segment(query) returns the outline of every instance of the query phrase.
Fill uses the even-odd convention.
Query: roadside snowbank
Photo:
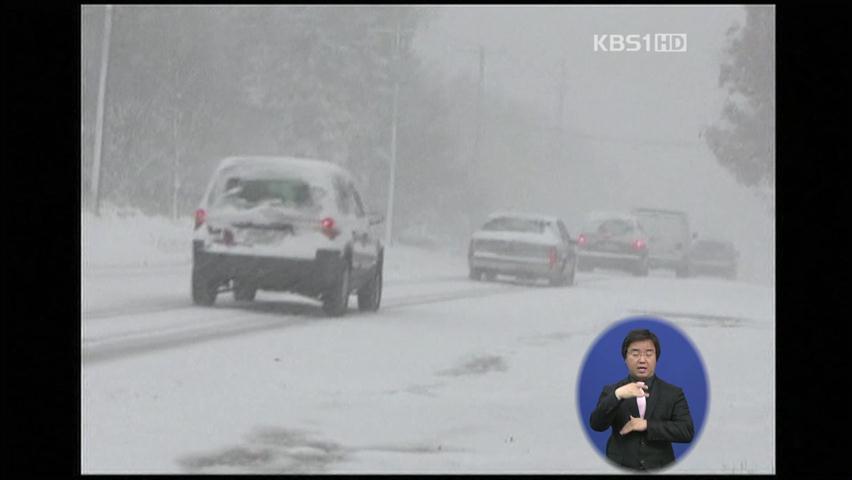
[[[136,209],[105,206],[98,217],[89,212],[81,212],[81,266],[83,271],[120,268],[175,266],[188,266],[191,262],[192,218],[184,217],[174,220],[161,216],[148,216]],[[467,275],[467,263],[463,255],[446,253],[407,245],[397,244],[386,248],[385,263],[385,279],[430,277],[444,275],[451,271],[455,275]]]
[[[147,216],[137,209],[116,207],[109,205],[102,208],[100,217],[85,211],[81,213],[81,260],[83,269],[105,267],[131,267],[188,264],[191,258],[192,218],[182,218],[174,220],[160,216]]]

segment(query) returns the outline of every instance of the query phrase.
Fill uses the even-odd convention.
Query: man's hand
[[[649,388],[646,386],[644,382],[638,381],[640,382],[629,383],[622,386],[615,390],[615,394],[618,399],[624,399],[642,396],[648,397],[650,395],[645,391]]]
[[[647,420],[630,416],[630,419],[624,426],[620,431],[620,433],[622,436],[627,434],[633,431],[645,431],[647,428]]]

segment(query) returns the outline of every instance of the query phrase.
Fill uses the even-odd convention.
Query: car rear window
[[[504,217],[500,217],[490,220],[483,226],[483,230],[490,231],[505,231],[512,232],[535,233],[544,233],[546,226],[546,222],[538,220]]]
[[[314,208],[319,191],[317,187],[313,187],[303,179],[295,178],[244,178],[237,175],[225,175],[218,186],[213,205],[217,207],[230,207],[240,209],[252,208],[262,204],[277,205],[290,208],[304,209]]]

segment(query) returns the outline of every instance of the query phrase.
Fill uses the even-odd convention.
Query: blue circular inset
[[[645,316],[628,318],[613,325],[598,338],[592,346],[582,364],[577,391],[581,422],[588,437],[602,456],[606,457],[606,447],[611,431],[598,432],[591,429],[590,419],[605,385],[612,384],[627,377],[628,371],[621,353],[622,342],[630,331],[636,329],[648,329],[659,338],[660,352],[656,367],[656,377],[683,389],[693,422],[694,434],[691,443],[671,443],[677,462],[697,442],[707,414],[709,395],[707,377],[703,363],[697,350],[687,336],[670,323],[654,317]]]

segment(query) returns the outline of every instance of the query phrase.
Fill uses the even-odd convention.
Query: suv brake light
[[[633,245],[634,250],[641,250],[645,248],[646,246],[645,242],[641,239],[638,239],[633,242],[632,247]]]
[[[196,230],[205,223],[207,214],[205,210],[200,208],[195,211],[195,224],[194,229],[197,229]]]
[[[340,232],[336,227],[334,219],[330,217],[327,217],[321,220],[321,230],[324,235],[330,239],[334,239]]]
[[[557,250],[555,247],[551,247],[549,251],[549,254],[548,259],[550,268],[553,268],[556,264],[558,259],[557,254]]]
[[[578,244],[581,246],[585,246],[587,242],[587,237],[586,239],[585,235],[581,234],[578,238]]]

